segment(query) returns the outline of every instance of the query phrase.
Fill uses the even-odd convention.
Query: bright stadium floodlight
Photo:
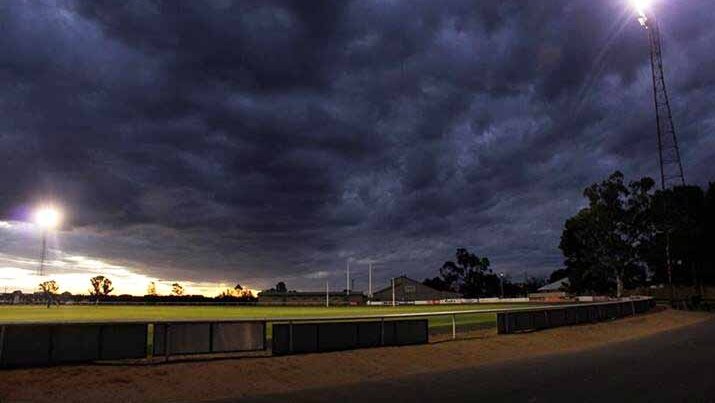
[[[37,209],[34,214],[34,221],[42,230],[42,246],[40,262],[38,272],[38,276],[43,276],[47,250],[46,244],[47,232],[58,227],[61,221],[61,212],[55,207],[51,205],[45,205]]]
[[[638,20],[642,26],[646,26],[647,20],[648,20],[647,13],[652,7],[652,0],[630,0],[631,4],[638,15]]]
[[[52,206],[42,206],[35,212],[34,216],[34,220],[36,224],[45,230],[55,229],[61,222],[61,214],[58,209]]]

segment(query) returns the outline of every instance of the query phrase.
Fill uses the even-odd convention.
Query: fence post
[[[268,349],[267,338],[267,331],[268,323],[267,321],[263,321],[263,351],[265,351]]]
[[[456,339],[456,323],[455,314],[453,314],[451,315],[452,323],[452,338],[453,340]]]
[[[633,300],[631,300],[632,314],[632,316],[635,316],[636,315],[635,304]]]
[[[0,327],[0,367],[4,366],[3,365],[3,359],[4,341],[5,337],[6,327],[5,325],[1,326]]]
[[[104,348],[103,343],[105,324],[99,325],[99,329],[97,333],[97,355],[101,360],[103,357],[103,350]]]
[[[57,333],[56,328],[57,330],[58,325],[53,325],[55,326],[50,326],[49,334],[48,347],[48,363],[53,364],[54,364],[53,356],[54,350],[54,346],[55,334]]]
[[[214,327],[216,323],[215,322],[213,323],[209,323],[209,352],[211,353],[215,352],[214,351],[213,341]]]
[[[545,326],[546,328],[550,328],[549,312],[548,310],[544,310],[545,322]]]
[[[293,325],[292,321],[290,321],[288,322],[289,328],[289,352],[292,353],[293,351]]]
[[[170,324],[166,323],[164,327],[164,358],[165,362],[168,362],[170,354],[170,337],[169,330]]]
[[[385,345],[384,340],[384,318],[385,317],[381,318],[381,326],[380,341],[380,345],[383,346]]]

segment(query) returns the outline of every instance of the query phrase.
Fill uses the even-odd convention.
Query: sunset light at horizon
[[[100,257],[77,254],[59,249],[59,236],[76,236],[76,233],[68,232],[64,234],[54,234],[48,240],[48,253],[44,264],[45,268],[44,275],[40,276],[37,271],[40,253],[39,245],[35,248],[33,242],[17,242],[25,246],[29,245],[26,252],[37,252],[35,257],[29,257],[32,253],[9,254],[4,251],[0,253],[0,292],[22,291],[24,293],[32,293],[38,291],[38,284],[47,280],[55,280],[60,287],[60,293],[67,292],[74,294],[88,294],[90,289],[90,278],[100,275],[110,278],[115,289],[113,295],[126,294],[140,296],[146,294],[150,283],[154,283],[158,295],[170,295],[173,283],[181,283],[186,295],[201,295],[213,297],[228,289],[232,289],[239,283],[256,294],[261,289],[254,289],[242,281],[196,281],[179,278],[160,278],[151,274],[151,268],[145,268]],[[43,227],[38,223],[0,221],[0,240],[14,238],[26,239],[39,238]],[[44,217],[53,220],[53,226],[55,217]]]

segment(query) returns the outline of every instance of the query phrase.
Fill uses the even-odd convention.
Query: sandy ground
[[[525,334],[498,336],[494,329],[471,332],[468,339],[407,347],[393,347],[295,356],[230,359],[216,361],[184,362],[158,365],[126,366],[89,365],[34,369],[0,371],[0,401],[7,401],[190,401],[224,399],[288,392],[310,388],[329,387],[378,380],[395,379],[406,376],[476,367],[480,365],[541,355],[582,350],[642,337],[692,324],[712,318],[710,314],[666,310],[641,316],[604,323],[560,328]]]

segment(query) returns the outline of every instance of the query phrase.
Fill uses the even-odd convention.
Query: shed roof
[[[539,292],[543,292],[560,291],[564,288],[568,287],[570,285],[568,277],[565,277],[552,283],[546,285],[538,289]]]

